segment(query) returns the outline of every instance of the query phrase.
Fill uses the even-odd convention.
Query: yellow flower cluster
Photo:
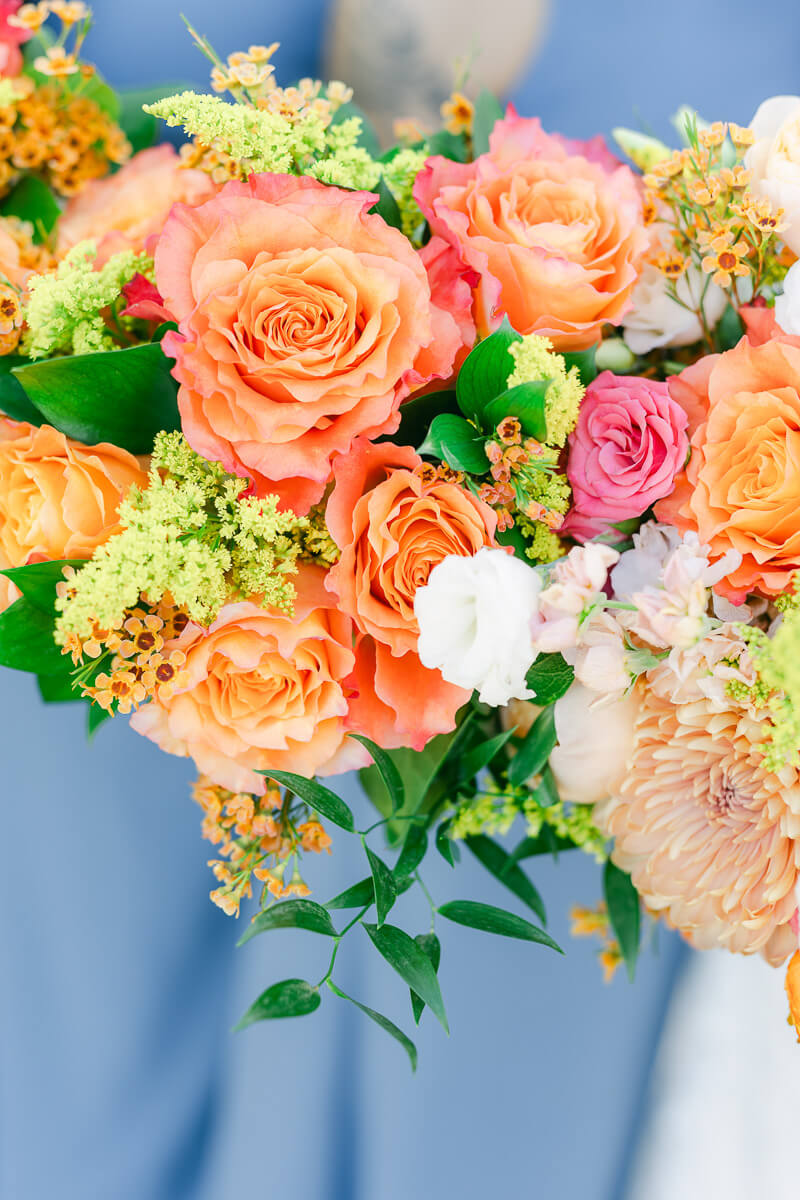
[[[242,497],[248,481],[226,473],[218,463],[211,463],[192,452],[180,433],[160,433],[156,439],[147,489],[133,488],[118,509],[122,531],[104,543],[75,577],[70,593],[57,601],[56,641],[66,649],[75,638],[86,639],[94,629],[119,630],[126,617],[145,597],[150,607],[166,597],[192,619],[207,625],[230,598],[257,598],[264,605],[290,612],[295,594],[291,578],[302,548],[298,535],[307,528],[307,520],[277,509],[278,497]]]
[[[753,142],[753,131],[734,124],[715,123],[699,129],[696,116],[686,116],[686,133],[689,145],[651,163],[643,181],[647,190],[645,208],[647,218],[664,223],[670,229],[671,247],[655,254],[653,261],[672,284],[691,264],[700,268],[718,287],[729,289],[736,308],[740,303],[738,279],[749,279],[748,295],[756,295],[774,276],[779,263],[775,236],[785,228],[783,209],[773,209],[769,201],[747,191],[752,175],[742,161],[747,148]]]
[[[210,899],[228,915],[238,916],[242,900],[251,896],[253,877],[263,884],[261,908],[269,896],[277,899],[308,895],[310,890],[300,875],[299,862],[302,852],[330,852],[331,839],[319,821],[310,818],[307,807],[296,799],[283,801],[279,787],[269,786],[263,796],[231,792],[200,776],[193,788],[193,797],[203,810],[202,834],[217,847],[220,857],[208,862],[220,886],[210,892]],[[287,883],[285,876],[291,859],[294,867]]]
[[[131,153],[130,145],[119,127],[99,105],[88,96],[72,95],[53,82],[38,87],[25,75],[13,81],[15,95],[0,107],[0,195],[8,191],[24,172],[36,172],[59,194],[70,197],[81,191],[90,180],[106,176],[112,165],[124,162]]]
[[[624,960],[618,943],[611,933],[609,920],[605,904],[601,901],[595,909],[573,906],[570,913],[571,921],[571,936],[576,937],[599,937],[604,944],[597,955],[604,972],[604,982],[610,982],[616,971]]]
[[[729,687],[735,699],[766,707],[770,718],[769,740],[765,745],[765,765],[769,771],[778,772],[788,764],[797,765],[800,760],[800,595],[787,594],[777,599],[776,605],[784,617],[772,637],[756,626],[741,626],[740,631],[746,642],[757,673],[757,681],[753,689],[735,691]]]
[[[557,534],[569,506],[571,493],[567,480],[558,470],[561,449],[577,423],[579,408],[585,392],[576,367],[567,368],[564,358],[554,353],[549,339],[536,335],[528,335],[509,347],[516,365],[508,380],[509,389],[524,383],[550,380],[545,397],[546,443],[523,437],[520,422],[514,417],[505,417],[485,445],[493,482],[482,485],[478,497],[495,509],[498,515],[498,528],[501,532],[517,525],[526,540],[526,554],[534,561],[552,561],[564,552]]]

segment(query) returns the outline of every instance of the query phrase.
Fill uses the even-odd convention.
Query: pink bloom
[[[519,332],[547,335],[558,350],[583,349],[597,340],[603,323],[621,323],[649,241],[643,223],[639,186],[631,170],[616,163],[598,141],[582,146],[543,132],[537,119],[522,119],[511,108],[492,133],[489,152],[471,163],[461,164],[437,156],[429,159],[416,181],[414,193],[434,232],[456,247],[465,265],[475,271],[474,313],[480,333],[496,328],[505,313]]]
[[[548,585],[541,593],[538,613],[534,621],[533,634],[536,647],[540,653],[571,650],[579,644],[585,623],[582,619],[585,612],[605,600],[605,589],[609,570],[619,559],[618,551],[598,543],[590,543],[584,546],[575,546],[565,558],[556,563],[549,577]]]
[[[142,273],[137,273],[129,283],[122,288],[123,294],[128,302],[127,306],[121,315],[148,321],[167,322],[173,320],[172,316],[164,306],[162,298],[157,288]]]
[[[332,456],[348,453],[359,434],[372,438],[396,430],[400,404],[410,391],[434,377],[449,378],[464,338],[457,320],[433,299],[424,260],[402,235],[369,210],[375,198],[371,193],[346,191],[307,178],[265,174],[225,185],[216,197],[193,209],[175,206],[155,252],[157,281],[167,307],[174,313],[181,332],[165,338],[165,351],[178,359],[174,371],[181,384],[179,403],[184,432],[195,450],[238,474],[250,476],[260,490],[278,492],[294,511],[304,512],[321,497],[330,478]],[[458,283],[439,262],[434,278],[435,291],[456,294],[456,312],[462,307]]]
[[[20,74],[23,64],[23,59],[19,46],[29,40],[31,35],[28,30],[9,24],[8,18],[16,14],[20,7],[22,0],[0,0],[0,76],[7,77],[14,77]]]
[[[582,541],[604,532],[613,524],[642,515],[655,501],[671,493],[675,478],[682,468],[688,451],[687,416],[683,408],[671,398],[667,384],[635,377],[616,376],[604,370],[589,387],[581,407],[577,427],[571,436],[567,474],[573,491],[574,503],[563,529]]]

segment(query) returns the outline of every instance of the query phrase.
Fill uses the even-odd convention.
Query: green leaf
[[[523,383],[503,392],[485,406],[481,419],[484,428],[487,432],[493,431],[506,416],[517,417],[526,436],[545,442],[548,436],[546,418],[545,399],[551,380],[547,379]]]
[[[503,119],[503,111],[499,101],[492,93],[484,88],[477,98],[474,108],[472,139],[473,158],[488,153],[490,135],[497,121]]]
[[[426,829],[420,824],[411,822],[401,851],[393,871],[395,879],[411,876],[425,856],[428,841]]]
[[[460,763],[460,775],[462,780],[471,780],[485,767],[493,760],[499,751],[509,740],[514,734],[514,728],[501,733],[490,739],[478,745],[465,754]]]
[[[382,175],[375,190],[380,197],[370,210],[383,218],[387,225],[397,229],[402,229],[402,216],[397,201]]]
[[[380,442],[390,441],[397,445],[417,446],[421,444],[427,436],[431,422],[440,414],[447,413],[458,414],[455,389],[429,393],[413,397],[402,404],[400,408],[400,425],[396,433],[375,439]]]
[[[515,362],[509,350],[510,346],[521,339],[505,317],[500,328],[475,346],[465,360],[458,375],[456,391],[459,407],[466,416],[480,423],[485,407],[499,395],[507,390],[508,380],[515,368]]]
[[[281,928],[295,928],[317,933],[325,936],[336,937],[337,933],[325,908],[316,902],[307,899],[297,898],[275,904],[259,913],[236,944],[240,947],[254,937],[266,931]]]
[[[566,662],[560,653],[548,653],[539,655],[527,673],[526,684],[534,693],[535,703],[540,706],[547,706],[559,699],[566,693],[574,680],[574,668]]]
[[[300,979],[287,979],[274,984],[264,992],[247,1011],[234,1028],[234,1032],[239,1031],[258,1021],[269,1019],[279,1019],[307,1015],[315,1011],[320,1005],[319,989]]]
[[[524,838],[512,852],[509,856],[506,869],[509,869],[518,862],[526,858],[549,854],[557,858],[559,851],[578,848],[571,838],[558,836],[549,825],[543,825],[540,831],[536,836]]]
[[[119,109],[118,122],[136,153],[153,145],[157,139],[159,121],[152,115],[143,111],[143,104],[151,104],[166,97],[191,89],[191,84],[184,82],[171,83],[140,89],[124,89],[118,93]]]
[[[81,693],[73,687],[73,683],[71,673],[65,672],[57,675],[38,675],[37,680],[38,687],[42,699],[47,703],[54,703],[78,701],[82,699]]]
[[[365,923],[364,928],[378,951],[408,985],[431,1009],[445,1030],[449,1031],[439,984],[433,967],[428,957],[412,938],[400,928],[386,924],[379,928]]]
[[[350,734],[353,738],[361,743],[369,752],[385,784],[391,800],[391,809],[392,815],[403,806],[405,799],[405,790],[401,775],[397,767],[388,752],[362,734]]]
[[[632,981],[634,977],[640,942],[641,908],[639,895],[634,886],[629,875],[618,868],[609,859],[605,865],[603,882],[605,899],[610,923],[626,964],[629,977]]]
[[[541,772],[557,742],[554,719],[554,711],[552,705],[542,711],[536,719],[510,764],[508,774],[509,781],[515,786],[521,786],[533,775]]]
[[[520,531],[516,524],[509,529],[496,532],[495,539],[501,546],[511,546],[515,556],[528,565],[531,565],[531,560],[527,554],[528,543]]]
[[[441,955],[441,946],[438,938],[434,932],[417,935],[413,939],[430,961],[434,971],[438,974]],[[418,1025],[425,1006],[424,1002],[414,991],[410,990],[412,1010],[416,1024]]]
[[[30,400],[49,423],[70,437],[89,445],[101,442],[111,442],[135,454],[143,454],[151,451],[155,434],[161,430],[174,430],[180,427],[177,405],[177,384],[170,374],[171,362],[155,342],[123,349],[46,359],[15,368],[13,372]]]
[[[476,929],[503,936],[526,940],[546,945],[562,954],[562,949],[551,937],[538,927],[513,913],[493,906],[468,900],[459,900],[446,903],[438,909],[439,914],[456,923]]]
[[[540,783],[530,794],[540,808],[546,809],[558,803],[560,798],[554,775],[548,763],[541,771]]]
[[[63,568],[69,565],[79,569],[85,565],[85,560],[72,559],[68,560],[50,560],[18,567],[0,570],[0,574],[9,578],[31,604],[42,612],[52,617],[55,612],[56,588],[57,584],[64,581]]]
[[[371,158],[378,160],[381,154],[380,142],[375,128],[364,110],[358,105],[351,101],[337,108],[330,123],[335,126],[350,118],[355,117],[359,118],[361,122],[361,130],[355,143],[365,149]]]
[[[440,156],[462,163],[467,162],[469,158],[469,147],[468,142],[464,134],[454,134],[447,130],[442,129],[433,134],[427,141],[430,156]]]
[[[276,770],[267,770],[260,773],[288,788],[325,818],[349,832],[355,832],[355,824],[353,814],[348,805],[334,792],[315,781],[288,771]]]
[[[29,362],[27,358],[16,355],[0,356],[0,411],[14,420],[27,422],[39,427],[43,422],[42,414],[36,409],[13,373],[14,369]]]
[[[744,334],[744,326],[742,320],[737,311],[729,301],[717,326],[716,335],[719,350],[723,352],[732,348],[739,342]]]
[[[4,217],[16,217],[31,223],[34,229],[33,240],[37,243],[45,242],[60,216],[60,207],[53,192],[47,184],[37,176],[26,173],[0,203],[0,214]]]
[[[598,345],[594,345],[586,350],[574,352],[566,352],[562,354],[568,371],[573,366],[577,368],[582,383],[586,388],[596,377],[598,372],[595,361]]]
[[[348,1001],[360,1010],[400,1044],[409,1056],[412,1072],[416,1072],[417,1062],[417,1050],[414,1044],[401,1029],[385,1016],[356,1000],[341,990],[330,979],[326,982],[330,990],[339,997]]]
[[[449,835],[449,831],[452,825],[452,818],[449,817],[438,826],[435,837],[435,841],[436,849],[448,864],[454,868],[459,858],[459,853],[457,845]]]
[[[53,639],[54,615],[47,615],[23,596],[0,614],[0,665],[40,675],[63,675],[68,662]]]
[[[97,703],[90,703],[88,706],[87,719],[87,735],[89,742],[93,741],[95,735],[100,726],[109,720],[113,714]]]
[[[476,835],[465,839],[468,848],[488,871],[511,891],[539,917],[543,924],[547,924],[546,912],[542,897],[532,882],[519,866],[510,862],[510,855],[497,843],[485,835]]]
[[[449,466],[455,470],[477,475],[484,474],[489,468],[489,462],[484,447],[485,437],[462,416],[444,413],[435,417],[431,424],[425,441],[419,449],[420,454],[438,457],[446,461]]]
[[[397,892],[394,877],[391,871],[381,858],[377,855],[365,844],[365,848],[372,875],[376,905],[377,919],[377,927],[381,928],[397,897]]]
[[[350,886],[330,900],[324,904],[327,909],[334,910],[356,908],[363,908],[374,901],[374,887],[372,877],[368,877]]]

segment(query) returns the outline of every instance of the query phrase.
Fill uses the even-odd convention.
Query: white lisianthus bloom
[[[774,209],[783,208],[787,227],[779,236],[794,253],[800,255],[800,95],[774,96],[761,103],[749,125],[756,139],[745,155],[745,165],[753,174],[751,189],[758,196],[767,197]]]
[[[645,263],[631,297],[632,310],[626,315],[623,333],[626,344],[636,355],[645,355],[655,348],[690,345],[703,337],[704,330],[696,311],[702,298],[703,309],[708,327],[714,328],[722,315],[727,301],[724,291],[714,284],[707,283],[707,278],[695,267],[689,267],[677,281],[675,286],[678,302],[669,294],[666,276],[652,263]]]
[[[414,609],[419,628],[418,655],[425,668],[438,668],[446,681],[471,690],[478,689],[481,702],[500,707],[512,699],[529,699],[534,695],[526,686],[525,677],[536,656],[531,629],[538,608],[541,580],[537,571],[501,549],[483,547],[473,556],[446,556],[430,573],[427,584],[416,591]]]
[[[795,262],[787,273],[783,282],[783,294],[776,298],[774,311],[776,320],[781,329],[787,334],[800,337],[800,262]]]
[[[573,803],[594,804],[614,793],[624,778],[627,760],[633,748],[635,722],[639,707],[638,693],[635,689],[617,700],[598,702],[598,694],[576,681],[555,704],[554,715],[558,744],[552,752],[549,761],[562,800]]]

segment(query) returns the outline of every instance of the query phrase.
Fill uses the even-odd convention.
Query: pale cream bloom
[[[576,682],[555,705],[554,714],[558,744],[551,754],[549,762],[562,800],[573,803],[594,804],[618,790],[625,775],[628,758],[633,748],[634,727],[639,705],[636,693],[632,692],[620,699],[604,701],[594,692]]]
[[[783,208],[788,226],[781,234],[782,239],[795,254],[800,254],[800,96],[773,96],[761,104],[750,123],[755,139],[754,143],[747,151],[744,164],[753,172],[752,189],[756,195],[766,197],[774,209]]]
[[[666,686],[641,687],[633,748],[624,778],[612,797],[596,806],[595,819],[602,832],[616,839],[612,860],[630,874],[648,909],[659,912],[699,950],[720,946],[742,953],[760,952],[773,964],[781,963],[797,944],[790,923],[796,908],[795,888],[800,867],[800,782],[793,766],[772,774],[764,769],[761,748],[766,732],[764,723],[742,707],[700,694],[708,666],[695,662],[695,671],[688,670],[672,695],[697,697],[684,703],[672,701]],[[662,666],[653,674],[665,681],[667,672]]]

